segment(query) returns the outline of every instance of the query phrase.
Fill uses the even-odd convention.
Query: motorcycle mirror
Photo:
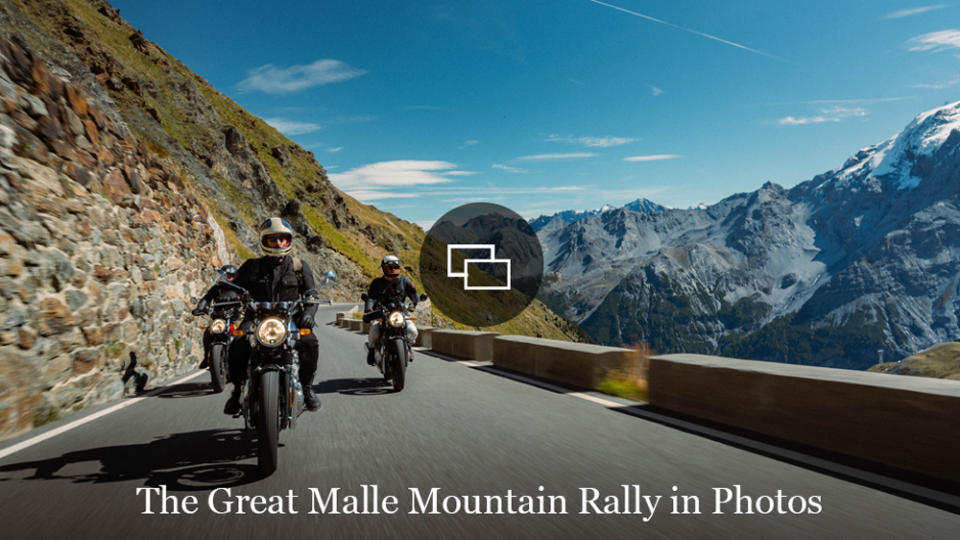
[[[428,296],[424,293],[422,293],[419,297],[420,301],[424,301],[428,299]]]
[[[365,293],[364,292],[361,296],[361,298],[363,301],[367,301],[369,298],[367,294]]]

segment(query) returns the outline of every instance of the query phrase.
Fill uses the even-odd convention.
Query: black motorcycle
[[[223,391],[227,382],[230,382],[228,364],[228,352],[232,343],[235,338],[233,333],[242,317],[243,303],[239,300],[216,302],[211,303],[205,311],[212,319],[207,331],[211,338],[205,353],[206,363],[211,376],[211,385],[215,394]]]
[[[295,345],[300,337],[311,332],[308,328],[298,329],[293,321],[295,316],[304,306],[318,303],[312,300],[272,302],[260,302],[250,301],[246,302],[247,319],[242,328],[234,332],[235,336],[248,338],[251,348],[247,381],[243,388],[240,402],[246,428],[255,432],[258,442],[257,455],[259,468],[265,475],[276,471],[279,431],[288,428],[294,428],[298,417],[305,408],[302,384],[298,378],[298,356]]]
[[[408,321],[413,320],[404,298],[388,298],[382,302],[371,311],[364,314],[363,321],[368,323],[380,319],[380,342],[368,345],[375,348],[376,365],[386,381],[390,381],[395,391],[402,391],[405,385],[405,373],[411,354],[411,348],[412,344],[407,341],[406,332]],[[427,300],[426,294],[420,294],[420,301]],[[369,297],[364,293],[361,297],[365,302]]]

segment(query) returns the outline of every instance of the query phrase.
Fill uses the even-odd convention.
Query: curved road
[[[418,352],[403,393],[391,393],[379,385],[378,371],[365,365],[361,348],[365,336],[328,325],[320,325],[321,365],[315,387],[324,405],[320,411],[302,415],[295,430],[281,432],[280,469],[269,478],[258,478],[251,444],[241,435],[242,421],[220,414],[227,394],[209,394],[207,373],[0,459],[0,512],[4,538],[242,538],[271,537],[540,538],[953,538],[960,529],[959,515],[625,414],[573,396],[555,392]],[[474,497],[501,502],[504,514],[471,515]],[[412,514],[416,490],[427,503],[434,487],[439,514]],[[737,514],[736,499],[717,508],[715,496],[731,493],[741,485],[741,514]],[[363,511],[364,493],[371,494],[376,485],[381,503],[368,499],[367,510],[381,509],[381,514],[349,514],[349,510]],[[4,444],[2,449],[75,420],[75,416]],[[383,498],[396,497],[395,514],[384,514]],[[549,500],[557,514],[506,514],[510,510],[550,511]],[[161,514],[160,486],[165,486],[168,514]],[[318,320],[332,320],[336,306],[321,311]],[[331,493],[338,496],[340,514],[333,514]],[[314,493],[329,505],[321,512]],[[685,495],[688,513],[679,505]]]

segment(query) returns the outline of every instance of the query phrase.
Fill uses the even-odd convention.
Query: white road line
[[[586,400],[608,407],[612,407],[616,408],[621,407],[628,407],[629,405],[624,404],[608,400],[580,392],[572,392],[565,395],[580,398]]]
[[[456,361],[456,363],[473,367],[476,367],[484,365],[484,364],[475,361],[467,360],[462,360],[460,361]]]
[[[174,385],[181,384],[202,374],[208,372],[204,370],[187,376],[152,391],[139,397],[129,399],[103,410],[26,440],[0,451],[0,460],[12,454],[98,419],[111,413],[115,412],[161,392]]]

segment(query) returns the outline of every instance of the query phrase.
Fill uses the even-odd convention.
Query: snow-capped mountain
[[[540,229],[548,272],[543,297],[550,306],[581,324],[598,342],[617,345],[647,340],[658,352],[699,352],[758,359],[864,368],[876,361],[879,349],[888,352],[886,359],[905,356],[937,342],[955,340],[960,331],[960,101],[919,115],[897,136],[858,152],[840,167],[787,190],[769,182],[755,192],[735,195],[706,208],[642,213],[623,208],[583,218],[562,227]]]
[[[536,233],[550,225],[554,228],[558,228],[568,224],[576,222],[586,218],[596,216],[617,208],[611,205],[606,204],[598,209],[584,211],[568,210],[549,215],[542,215],[528,222]],[[644,198],[641,198],[626,204],[623,208],[639,212],[653,212],[667,209],[665,207]]]

